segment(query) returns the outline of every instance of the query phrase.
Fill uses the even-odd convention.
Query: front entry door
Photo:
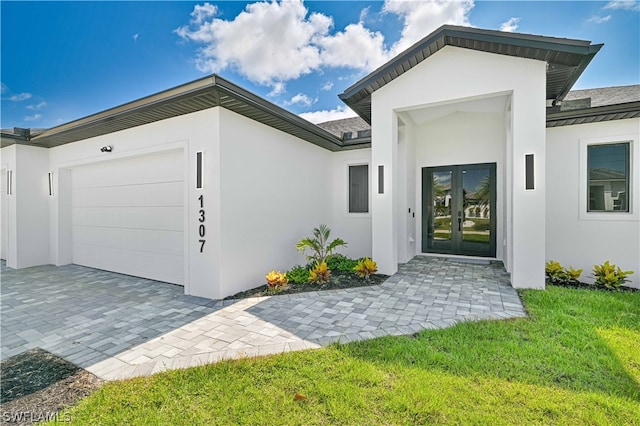
[[[496,257],[496,216],[495,211],[496,189],[496,163],[479,164],[422,168],[422,252],[491,257]]]

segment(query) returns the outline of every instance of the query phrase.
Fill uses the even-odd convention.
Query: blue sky
[[[444,23],[551,36],[582,39],[605,44],[573,89],[636,84],[640,83],[640,2],[619,0],[611,1],[456,1],[296,1],[285,2],[89,2],[1,2],[1,128],[19,127],[50,128],[205,76],[214,72],[295,113],[316,122],[352,115],[336,96],[343,90],[390,58]]]

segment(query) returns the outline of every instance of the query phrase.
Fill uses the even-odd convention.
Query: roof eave
[[[99,136],[185,114],[218,106],[226,107],[219,100],[223,94],[241,102],[241,107],[231,105],[228,109],[251,118],[253,114],[260,112],[274,118],[272,127],[301,138],[331,151],[336,151],[342,149],[342,141],[334,135],[318,127],[296,115],[249,92],[219,76],[214,75],[185,84],[132,102],[58,126],[40,133],[31,139],[31,144],[51,147]],[[187,103],[193,101],[194,105],[171,108],[183,101]],[[138,112],[141,116],[133,123],[126,124]],[[116,130],[112,130],[111,124],[121,120],[121,124],[116,125]],[[195,98],[202,98],[195,102]]]
[[[546,127],[548,128],[584,124],[607,121],[636,118],[640,117],[640,101],[630,102],[612,105],[608,105],[565,111],[560,111],[548,113],[546,119]]]

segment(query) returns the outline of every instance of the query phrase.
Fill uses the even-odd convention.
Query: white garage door
[[[183,285],[184,281],[184,211],[182,150],[112,161],[72,168],[72,223],[73,263],[96,268]]]

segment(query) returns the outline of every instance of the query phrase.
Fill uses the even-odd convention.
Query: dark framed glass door
[[[422,252],[491,257],[496,257],[496,217],[495,213],[496,187],[496,163],[486,163],[484,164],[458,165],[422,168]]]

